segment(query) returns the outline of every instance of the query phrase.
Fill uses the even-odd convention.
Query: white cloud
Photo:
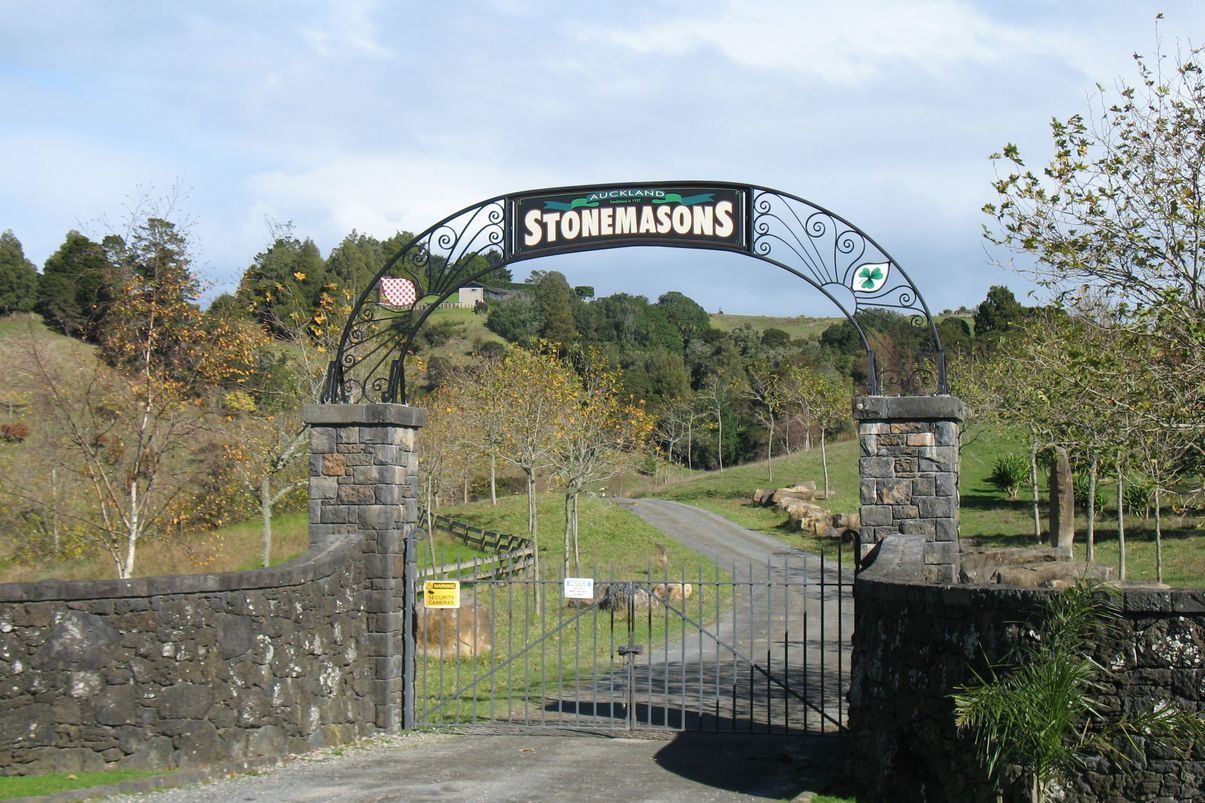
[[[708,13],[692,5],[682,14],[623,29],[613,28],[603,34],[612,42],[644,54],[661,52],[679,57],[700,49],[715,49],[736,64],[755,69],[784,70],[801,79],[813,78],[839,85],[861,84],[898,69],[902,62],[936,72],[961,62],[989,62],[1034,45],[1033,33],[995,21],[963,3],[946,0],[879,0],[845,4],[776,0],[756,3],[730,0]]]
[[[377,236],[389,236],[399,229],[421,230],[459,209],[498,194],[519,190],[523,183],[510,171],[480,162],[429,158],[423,155],[399,156],[335,156],[308,169],[294,171],[278,170],[255,174],[248,179],[248,193],[255,206],[251,214],[259,223],[264,212],[282,219],[295,219],[303,232],[302,223],[323,229],[324,235],[341,237],[353,228]],[[527,180],[538,182],[551,179],[526,171]]]
[[[376,59],[394,59],[392,51],[379,43],[375,20],[380,4],[375,0],[361,0],[357,2],[341,2],[332,5],[324,18],[302,28],[301,37],[322,56],[352,55]]]

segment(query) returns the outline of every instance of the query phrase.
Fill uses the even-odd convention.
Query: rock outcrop
[[[970,584],[997,584],[1025,588],[1064,588],[1074,585],[1077,580],[1088,579],[1105,581],[1111,579],[1112,567],[1069,559],[1063,550],[1056,548],[1016,548],[984,549],[969,547],[963,549],[960,556],[960,582]]]

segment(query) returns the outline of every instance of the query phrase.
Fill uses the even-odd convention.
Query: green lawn
[[[667,550],[670,566],[695,566],[702,557],[664,536],[656,529],[634,515],[605,501],[584,495],[580,500],[579,535],[583,571],[595,568],[613,576],[642,574],[653,564],[655,543],[663,544]],[[454,519],[487,529],[521,535],[527,534],[526,496],[500,497],[498,507],[492,507],[488,500],[443,508],[439,512]],[[561,569],[564,557],[564,500],[560,494],[550,493],[538,497],[538,538],[542,565]]]
[[[1022,488],[1019,501],[1010,501],[986,481],[996,459],[1009,452],[1027,453],[1027,447],[1021,438],[970,427],[964,439],[961,484],[961,536],[989,546],[1027,547],[1036,544],[1032,514],[1032,503],[1028,483]],[[1199,510],[1180,517],[1165,507],[1163,515],[1164,582],[1173,587],[1205,588],[1205,518]],[[1156,580],[1154,519],[1127,514],[1125,523],[1127,567],[1126,579],[1148,581]],[[1113,567],[1116,578],[1119,561],[1119,549],[1116,507],[1115,478],[1101,478],[1106,507],[1096,515],[1095,558],[1098,563]],[[1074,554],[1078,559],[1086,556],[1087,519],[1083,511],[1077,510]],[[1043,530],[1047,525],[1047,499],[1044,474],[1039,477],[1039,505]]]
[[[9,800],[18,798],[42,796],[79,789],[118,783],[129,780],[163,774],[163,770],[107,770],[107,771],[21,776],[0,776],[0,800]]]
[[[835,549],[830,540],[785,531],[786,515],[774,509],[754,506],[750,500],[754,488],[782,487],[809,479],[821,484],[822,475],[819,450],[815,449],[774,459],[772,483],[768,481],[765,461],[714,472],[708,472],[649,491],[647,495],[690,503],[712,511],[753,530],[769,534],[790,545],[816,552]],[[964,433],[961,463],[960,491],[961,495],[960,526],[962,539],[992,546],[1029,546],[1036,543],[1028,487],[1023,488],[1020,501],[1009,501],[986,481],[997,459],[1008,452],[1028,453],[1023,440],[1011,433],[994,432],[971,426]],[[1181,518],[1164,509],[1164,582],[1172,586],[1205,588],[1205,519],[1199,511]],[[834,494],[826,506],[838,513],[858,510],[857,445],[852,439],[829,446],[829,470]],[[1154,520],[1126,516],[1127,580],[1155,580]],[[1111,478],[1105,482],[1105,511],[1097,516],[1096,561],[1109,566],[1118,567],[1118,548],[1115,496]],[[1086,517],[1081,513],[1077,518],[1076,557],[1085,556]],[[1044,475],[1039,482],[1039,503],[1044,529],[1047,508]]]

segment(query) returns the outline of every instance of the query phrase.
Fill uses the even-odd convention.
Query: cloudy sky
[[[0,0],[0,230],[11,228],[39,267],[72,227],[97,236],[121,222],[131,196],[184,189],[180,213],[190,221],[201,273],[218,289],[229,289],[270,236],[266,221],[290,221],[326,253],[354,228],[383,238],[398,229],[420,231],[451,212],[495,194],[564,184],[707,178],[751,183],[795,193],[840,213],[874,237],[909,271],[934,310],[979,302],[991,284],[1028,285],[994,265],[980,238],[981,205],[991,197],[991,153],[1012,140],[1036,164],[1048,156],[1048,120],[1086,110],[1095,85],[1134,77],[1130,54],[1154,50],[1156,10],[1166,13],[1159,30],[1167,50],[1205,41],[1205,3],[905,0],[817,3],[782,0],[397,2],[204,2]],[[601,295],[624,290],[655,296],[680,289],[713,310],[784,315],[833,313],[819,293],[767,265],[731,254],[655,249],[621,249],[516,265],[519,278],[531,267],[562,270],[573,284],[593,284]]]

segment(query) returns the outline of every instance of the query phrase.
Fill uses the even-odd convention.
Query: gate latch
[[[636,645],[626,646],[622,645],[617,648],[618,655],[625,656],[630,654],[635,655],[641,655],[643,650],[642,645]]]

